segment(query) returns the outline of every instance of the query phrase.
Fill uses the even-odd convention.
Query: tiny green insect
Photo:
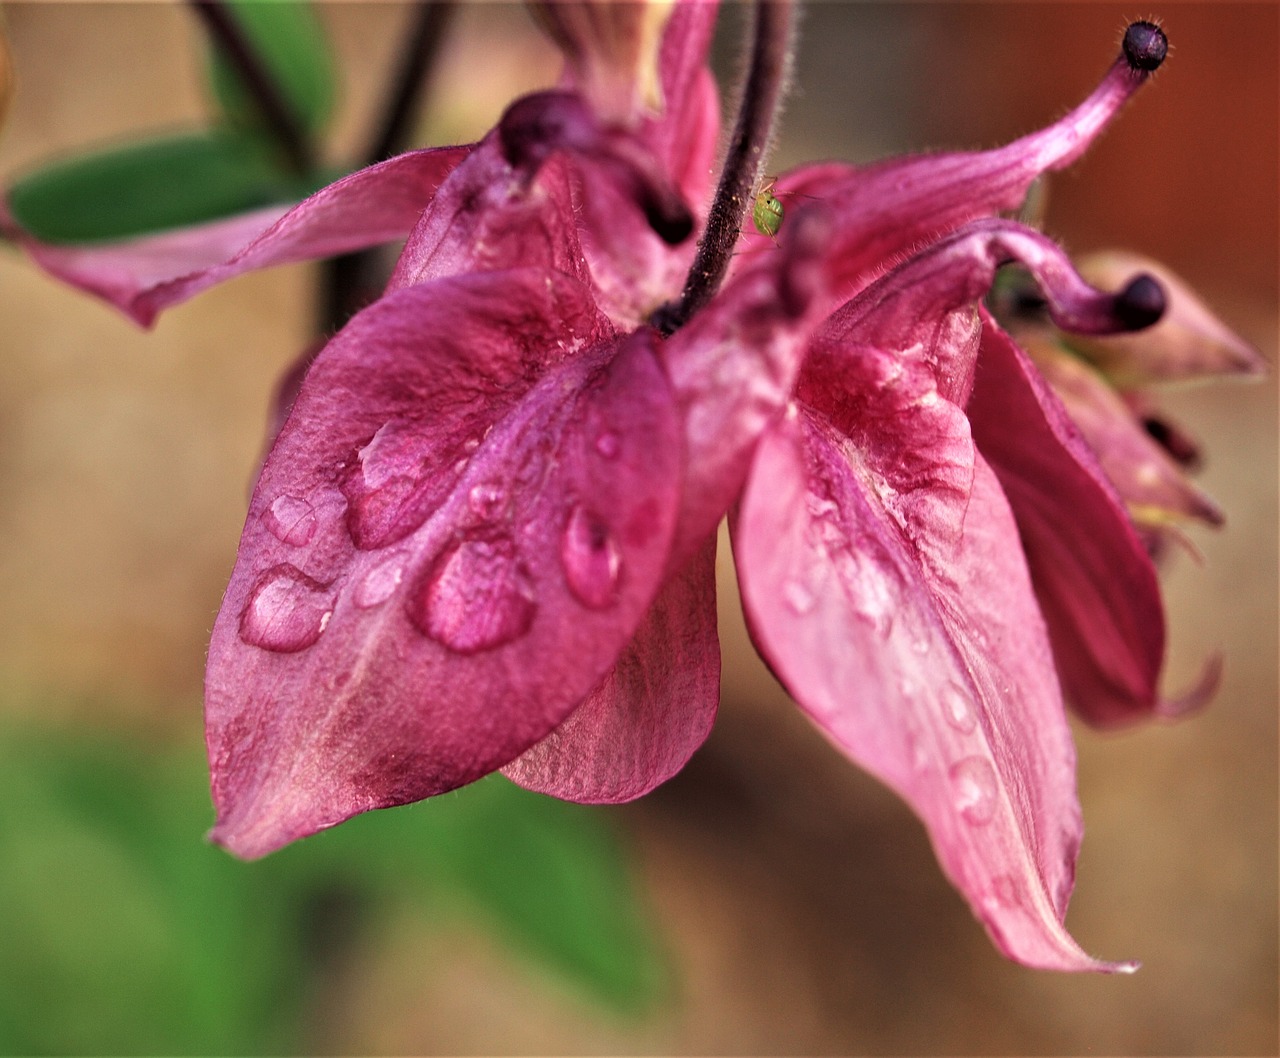
[[[755,199],[752,212],[753,225],[759,234],[775,239],[780,229],[784,218],[784,208],[782,202],[772,193],[776,181],[771,178],[762,185]]]

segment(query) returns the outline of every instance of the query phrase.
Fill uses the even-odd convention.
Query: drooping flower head
[[[797,201],[774,239],[739,234],[770,123],[751,116],[751,81],[716,199],[707,206],[719,112],[705,57],[715,6],[680,3],[665,20],[652,92],[651,14],[586,3],[548,10],[571,67],[559,89],[518,99],[478,145],[408,153],[340,180],[294,208],[101,248],[43,246],[11,229],[49,271],[111,300],[139,320],[243,270],[408,237],[385,293],[332,338],[310,366],[262,470],[209,652],[206,717],[219,843],[250,858],[362,812],[435,795],[500,769],[521,785],[578,801],[619,802],[641,795],[676,772],[708,735],[719,697],[714,584],[715,527],[728,511],[750,631],[775,672],[834,745],[900,792],[927,825],[941,863],[1003,952],[1030,965],[1069,970],[1127,968],[1089,959],[1063,927],[1081,829],[1062,688],[1087,718],[1110,721],[1155,713],[1165,633],[1153,565],[1115,484],[1038,368],[983,306],[1002,264],[1023,264],[1060,335],[1139,333],[1164,314],[1170,291],[1145,273],[1090,286],[1050,239],[1007,219],[1042,173],[1071,163],[1165,57],[1165,36],[1150,22],[1129,27],[1120,56],[1092,96],[1054,125],[994,151],[903,158],[867,167],[822,163],[779,176],[776,191]],[[781,81],[786,34],[766,27],[754,66]]]

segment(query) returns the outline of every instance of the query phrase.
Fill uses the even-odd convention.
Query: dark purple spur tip
[[[1167,37],[1158,25],[1145,21],[1138,21],[1129,25],[1125,33],[1122,46],[1125,59],[1132,70],[1146,72],[1155,71],[1167,57],[1168,47]]]
[[[1115,297],[1115,313],[1117,318],[1128,330],[1135,331],[1151,326],[1160,319],[1166,309],[1166,299],[1164,291],[1159,282],[1149,275],[1141,273],[1132,280]]]

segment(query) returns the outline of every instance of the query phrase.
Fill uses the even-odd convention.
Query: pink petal
[[[678,493],[681,448],[671,396],[648,335],[618,343],[595,311],[587,291],[570,279],[531,269],[447,279],[388,295],[355,317],[314,363],[255,490],[233,576],[213,633],[206,687],[207,732],[218,821],[212,837],[242,856],[255,857],[364,810],[412,801],[456,787],[503,766],[552,731],[604,676],[638,628],[664,576]]]
[[[1095,369],[1046,338],[1030,338],[1026,343],[1042,375],[1062,402],[1069,417],[1097,457],[1099,465],[1120,496],[1132,518],[1140,524],[1163,524],[1174,518],[1196,518],[1216,527],[1225,521],[1220,508],[1191,482],[1184,471],[1148,432],[1125,401]]]
[[[562,725],[502,770],[519,785],[565,799],[591,803],[620,803],[638,798],[677,773],[708,737],[715,717],[719,695],[719,653],[716,627],[715,537],[710,538],[693,560],[663,587],[636,634],[602,682]]]
[[[700,204],[706,200],[712,187],[713,167],[720,131],[720,108],[715,80],[707,66],[707,58],[718,13],[717,0],[687,0],[674,6],[664,35],[660,56],[661,81],[664,100],[664,112],[641,129],[641,137],[665,166],[687,201]]]
[[[1091,724],[1112,725],[1144,718],[1158,708],[1157,684],[1164,653],[1164,616],[1155,569],[1110,483],[1061,405],[1024,353],[985,314],[977,380],[967,410],[977,443],[994,468],[1013,508],[1069,701]]]
[[[1063,926],[1082,827],[1074,783],[1075,758],[1042,621],[1035,605],[1012,518],[991,470],[978,458],[962,530],[937,535],[930,520],[902,523],[882,493],[893,496],[879,455],[864,450],[810,413],[801,409],[763,437],[733,528],[743,600],[758,647],[803,708],[836,746],[899,793],[924,821],[941,864],[1002,952],[1026,965],[1057,970],[1119,971],[1133,967],[1099,962],[1084,954]],[[922,437],[916,460],[935,454],[943,467],[963,457],[963,416],[952,407],[953,433],[936,440]]]
[[[991,289],[997,269],[1010,261],[1020,261],[1034,276],[1047,300],[1049,315],[1060,328],[1081,333],[1112,333],[1151,323],[1154,298],[1157,319],[1163,302],[1160,287],[1143,275],[1114,295],[1093,289],[1078,275],[1062,249],[1041,234],[1012,221],[984,220],[965,225],[920,251],[872,283],[832,315],[821,331],[825,338],[899,350],[922,349],[933,363],[942,396],[963,406],[972,383],[977,322],[975,308]]]
[[[512,167],[503,157],[496,132],[488,135],[442,185],[411,232],[387,288],[392,290],[450,275],[522,267],[539,267],[565,273],[585,281],[588,277],[576,229],[568,166],[563,159],[554,159],[531,173]]]
[[[664,342],[662,358],[677,398],[684,429],[686,464],[681,513],[673,551],[674,569],[684,562],[716,528],[741,488],[757,438],[785,410],[808,340],[821,321],[820,307],[825,291],[824,253],[829,233],[824,217],[812,213],[797,217],[774,252],[731,281],[710,304]]]
[[[19,240],[38,263],[56,277],[107,300],[146,327],[161,310],[184,301],[200,291],[251,270],[331,256],[400,239],[408,233],[444,178],[471,150],[467,146],[414,151],[357,172],[326,187],[294,207],[273,207],[239,217],[118,242],[76,246],[43,244],[21,230],[7,213],[0,217],[0,230]]]
[[[836,212],[838,237],[835,288],[855,292],[896,259],[937,236],[971,220],[1018,209],[1034,181],[1045,172],[1061,169],[1079,158],[1146,79],[1148,72],[1132,70],[1122,53],[1097,88],[1083,103],[1052,125],[995,150],[896,158],[861,168],[835,162],[804,166],[778,178],[774,192],[784,203],[820,199]],[[757,234],[747,236],[753,253],[768,252],[769,240]]]

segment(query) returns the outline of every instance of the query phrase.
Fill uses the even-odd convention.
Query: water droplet
[[[334,602],[332,595],[322,584],[308,577],[292,565],[282,564],[266,572],[252,591],[240,618],[240,636],[245,642],[268,650],[285,653],[300,651],[314,644],[326,627],[332,615]]]
[[[314,508],[307,500],[292,495],[282,494],[274,499],[263,515],[264,522],[275,537],[284,543],[296,546],[306,545],[312,538],[317,525],[317,518]]]
[[[421,633],[460,653],[469,654],[496,648],[525,635],[536,613],[532,578],[509,537],[463,539],[442,553],[428,571],[408,602],[408,616]]]
[[[505,489],[497,483],[481,483],[472,487],[468,495],[468,503],[474,514],[485,520],[493,520],[499,516],[507,502],[507,494]]]
[[[606,430],[598,434],[595,440],[595,449],[601,457],[610,460],[616,459],[620,453],[621,447],[620,439],[617,434]]]
[[[945,718],[957,730],[966,734],[973,732],[977,725],[977,719],[971,699],[966,692],[953,683],[948,683],[943,686],[941,693],[941,704]]]
[[[999,905],[1008,908],[1018,907],[1022,904],[1021,893],[1021,888],[1016,879],[1009,875],[1000,875],[993,879],[994,896]]]
[[[382,559],[367,570],[359,580],[353,592],[353,600],[356,606],[362,609],[368,609],[382,604],[393,594],[402,581],[404,572],[402,556],[393,555]]]
[[[593,609],[603,609],[615,603],[621,567],[621,558],[616,542],[602,519],[581,505],[576,505],[571,512],[562,540],[561,559],[566,581],[573,595],[586,606]]]
[[[911,647],[912,651],[919,656],[923,656],[929,653],[930,647],[929,640],[924,637],[912,640]]]
[[[792,579],[786,582],[783,587],[783,594],[784,600],[790,609],[798,616],[804,616],[813,610],[816,602],[814,594],[802,581]]]
[[[997,797],[998,781],[992,765],[981,757],[974,756],[963,759],[952,766],[949,773],[953,788],[955,808],[968,823],[975,826],[985,825],[993,819],[997,808]]]

